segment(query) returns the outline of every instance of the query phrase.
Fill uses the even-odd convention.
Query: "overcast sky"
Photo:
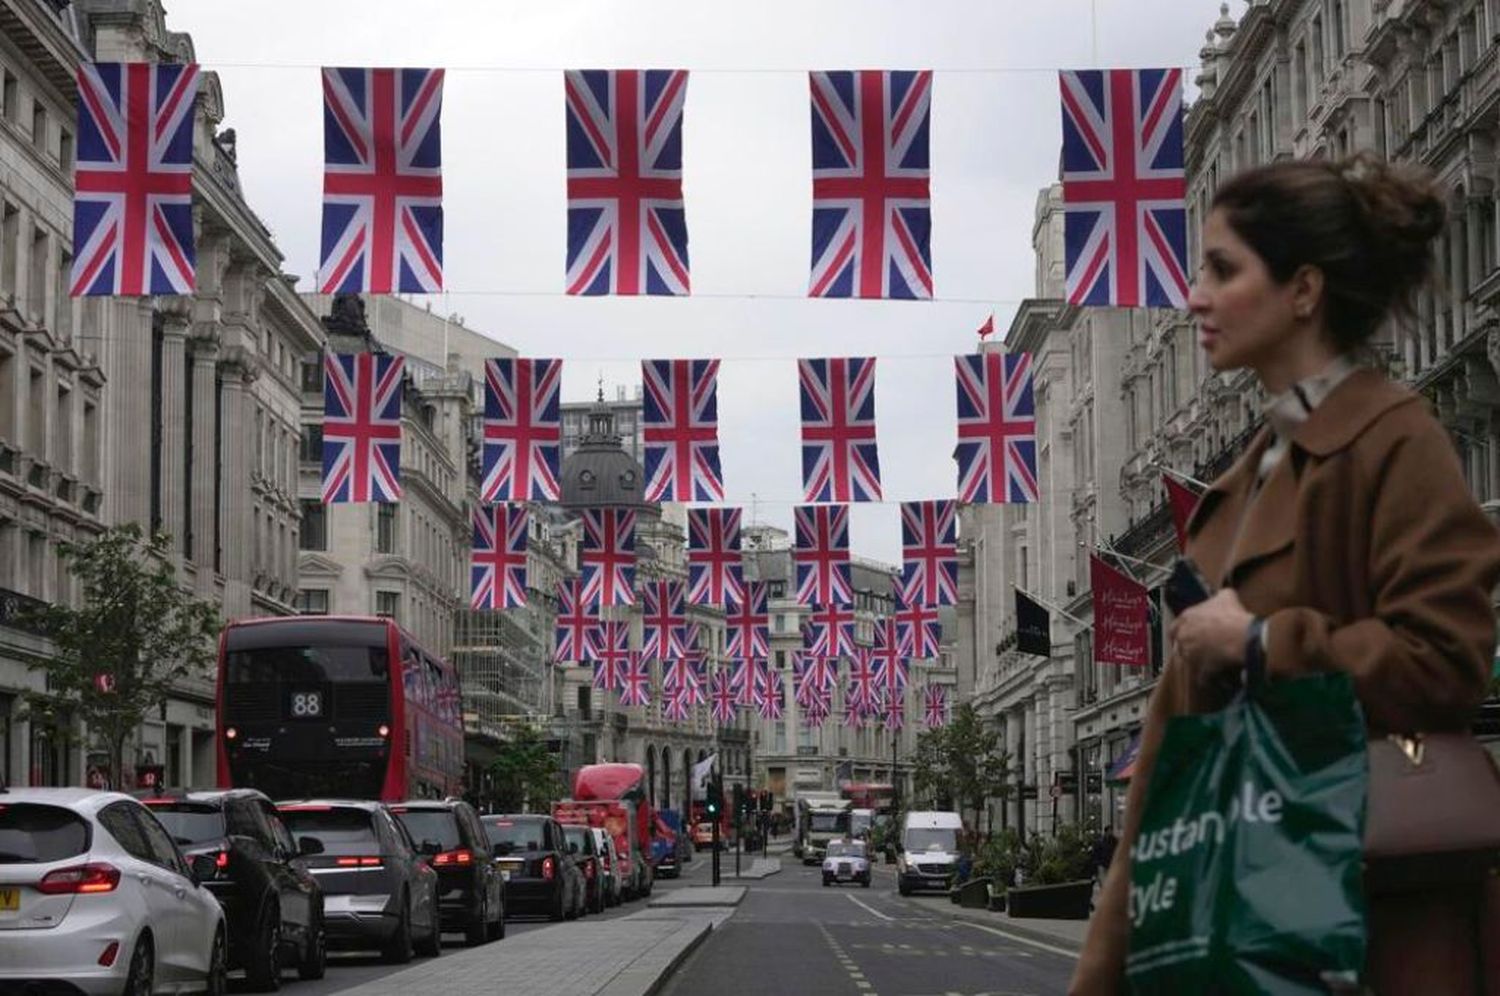
[[[317,268],[323,155],[319,65],[447,67],[442,120],[447,300],[433,303],[529,356],[564,356],[564,400],[590,398],[601,373],[607,384],[638,384],[640,358],[714,356],[724,358],[719,387],[721,453],[730,502],[758,508],[758,519],[791,528],[791,506],[800,500],[797,356],[876,355],[879,458],[887,504],[856,508],[851,524],[854,552],[894,563],[901,559],[897,501],[955,494],[953,354],[973,349],[975,330],[993,309],[1000,331],[1035,282],[1031,235],[1037,191],[1056,178],[1060,134],[1057,68],[1196,66],[1205,31],[1218,16],[1218,3],[1201,0],[756,0],[751,3],[577,0],[412,3],[408,0],[167,0],[169,28],[192,33],[199,62],[222,77],[227,126],[237,130],[239,168],[249,203],[269,226],[304,291]],[[806,300],[810,239],[809,69],[934,69],[931,142],[933,302]],[[570,298],[562,294],[565,249],[564,70],[570,68],[685,68],[691,71],[684,118],[684,182],[694,298]]]

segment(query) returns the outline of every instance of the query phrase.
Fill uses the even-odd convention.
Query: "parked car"
[[[163,827],[142,804],[125,794],[84,789],[0,789],[0,991],[52,991],[55,987],[88,994],[151,993],[160,988],[203,988],[213,995],[226,992],[227,960],[226,918],[220,904],[202,882],[215,874],[215,859],[201,854],[190,863]]]
[[[867,889],[870,885],[872,873],[867,845],[861,840],[835,840],[827,844],[822,867],[822,880],[824,888],[839,882],[857,882]]]
[[[613,839],[603,828],[595,827],[590,829],[595,838],[600,860],[605,906],[618,906],[622,901],[622,879],[617,862],[617,855]]]
[[[445,800],[414,800],[393,805],[390,810],[417,845],[418,849],[438,875],[440,920],[444,929],[464,932],[467,945],[474,946],[505,936],[504,882],[493,861],[488,837],[473,807],[460,799]]]
[[[231,970],[243,969],[252,989],[279,990],[283,968],[295,966],[302,979],[322,979],[327,961],[322,889],[298,853],[297,847],[270,800],[254,788],[225,790],[165,792],[139,796],[189,858],[205,854],[214,860],[215,873],[203,883],[223,906],[228,924],[228,965]]]
[[[604,908],[604,891],[600,855],[592,827],[566,824],[562,826],[569,851],[583,875],[584,885],[584,906],[587,912],[600,913]]]
[[[379,948],[387,963],[410,962],[414,952],[433,957],[441,953],[437,874],[419,855],[405,830],[381,803],[361,800],[308,800],[278,803],[277,808],[310,872],[317,878],[324,894],[326,939],[330,948],[353,949]]]
[[[575,916],[581,903],[582,878],[567,849],[561,824],[546,814],[485,815],[481,820],[494,852],[494,860],[505,883],[505,904],[508,917],[520,914],[545,915],[556,921]]]

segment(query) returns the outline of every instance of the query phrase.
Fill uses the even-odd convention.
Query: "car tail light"
[[[549,881],[554,878],[556,867],[554,857],[548,856],[542,860],[541,870],[543,879]]]
[[[113,892],[118,886],[121,876],[118,869],[106,863],[89,863],[56,870],[47,874],[36,886],[37,891],[47,895],[88,894]]]
[[[97,964],[107,968],[112,966],[118,954],[120,944],[118,941],[111,941],[105,948],[98,958]]]
[[[452,851],[442,852],[436,855],[433,860],[433,866],[458,866],[471,864],[473,859],[472,852],[464,847]]]
[[[341,867],[355,867],[366,868],[379,867],[382,863],[382,858],[378,856],[341,856],[336,859],[336,866]]]

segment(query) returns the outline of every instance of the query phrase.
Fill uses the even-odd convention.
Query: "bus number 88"
[[[291,697],[291,715],[295,718],[315,718],[321,716],[322,710],[321,693],[316,691],[294,693]]]

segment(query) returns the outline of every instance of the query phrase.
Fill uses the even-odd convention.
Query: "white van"
[[[904,814],[897,867],[899,893],[905,896],[918,889],[935,889],[948,890],[951,886],[959,854],[959,837],[963,822],[957,813],[937,811],[915,811]]]

